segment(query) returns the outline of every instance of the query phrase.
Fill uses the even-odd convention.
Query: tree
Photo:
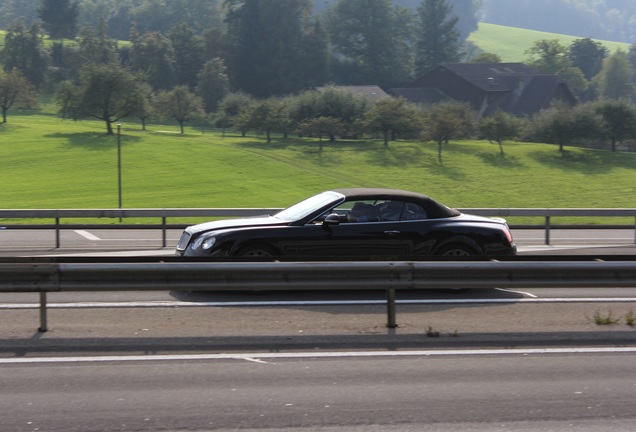
[[[627,58],[629,62],[629,63],[636,72],[636,44],[631,44],[627,53]],[[635,86],[636,84],[636,73],[632,78],[632,82]]]
[[[443,63],[456,63],[462,58],[462,47],[459,33],[457,29],[458,17],[453,14],[452,8],[446,0],[423,0],[418,9],[419,25],[416,30],[417,34],[415,67],[417,76],[424,74]]]
[[[6,72],[0,69],[0,108],[2,111],[2,124],[7,123],[7,114],[10,109],[15,106],[19,107],[32,108],[36,106],[37,102],[36,95],[31,85],[21,72],[16,69]]]
[[[176,120],[179,124],[180,128],[180,133],[184,135],[184,123],[194,118],[204,116],[203,103],[200,98],[193,93],[185,86],[178,86],[173,89],[168,91],[161,91],[156,98],[156,110],[162,117]]]
[[[204,62],[202,54],[203,50],[203,45],[201,37],[195,37],[193,30],[182,22],[173,27],[168,34],[168,38],[174,52],[174,68],[177,81],[179,85],[187,85],[190,89],[194,89],[197,84],[197,74],[201,69]]]
[[[501,156],[504,156],[503,141],[514,139],[520,135],[522,126],[521,120],[514,116],[502,111],[497,111],[492,116],[481,119],[479,123],[479,131],[481,139],[486,139],[492,142],[496,142],[499,146]]]
[[[312,25],[307,26],[303,36],[301,60],[303,77],[302,84],[302,88],[314,88],[323,84],[328,81],[330,70],[328,36],[320,20],[316,19]]]
[[[52,61],[57,70],[61,70],[65,72],[67,68],[64,49],[64,39],[73,39],[77,34],[78,29],[79,3],[77,0],[40,0],[40,4],[38,8],[38,15],[42,22],[44,28],[51,39],[59,39],[58,43],[53,44],[52,49]]]
[[[289,130],[291,123],[291,117],[290,117],[287,104],[280,99],[276,98],[267,98],[269,99],[257,101],[250,106],[250,128],[256,130],[264,132],[266,135],[267,142],[271,142],[271,133],[276,131],[285,133]]]
[[[346,130],[350,130],[353,126],[357,119],[361,117],[368,108],[368,101],[364,98],[335,87],[330,86],[322,88],[320,91],[313,90],[304,92],[295,98],[291,115],[294,121],[298,124],[310,119],[320,117],[327,117],[339,119]]]
[[[221,26],[220,18],[222,15],[218,0],[135,0],[132,4],[129,21],[136,22],[142,32],[158,32],[167,35],[170,30],[180,23],[185,23],[195,34],[199,35],[209,28]]]
[[[229,79],[227,75],[225,66],[221,58],[216,58],[205,63],[202,69],[197,76],[198,82],[196,89],[196,93],[203,100],[205,111],[209,113],[216,111],[219,105],[220,101],[224,99],[230,92]]]
[[[476,55],[472,58],[471,58],[469,62],[472,63],[501,63],[502,60],[500,56],[494,53],[491,53],[483,52]]]
[[[219,104],[219,109],[220,117],[217,122],[217,126],[223,128],[225,131],[225,128],[235,126],[235,119],[242,113],[247,111],[250,106],[254,103],[254,99],[245,93],[239,92],[231,93],[224,97]],[[236,130],[241,130],[238,126]],[[246,133],[249,128],[244,131]]]
[[[622,99],[629,100],[635,95],[635,87],[633,83],[634,69],[629,62],[626,51],[618,50],[604,60],[601,72],[596,76],[595,80],[599,88],[599,94],[602,99]]]
[[[57,39],[74,38],[77,33],[77,22],[79,13],[78,6],[78,1],[66,0],[41,0],[38,10],[38,17],[42,20],[44,28],[51,38]]]
[[[81,29],[79,40],[79,48],[82,64],[92,63],[99,64],[110,64],[118,60],[117,47],[116,41],[108,37],[107,32],[106,23],[105,19],[101,19],[96,27],[85,27]]]
[[[585,91],[588,86],[588,83],[580,69],[572,66],[568,53],[568,48],[556,40],[542,40],[536,41],[532,47],[525,52],[529,55],[528,64],[542,73],[549,74],[554,74],[560,77],[566,84],[573,94],[578,95]]]
[[[540,142],[558,144],[560,153],[564,151],[564,146],[572,141],[575,137],[575,133],[571,113],[571,108],[559,105],[541,111],[535,115],[532,121],[531,134],[532,141]]]
[[[408,103],[404,98],[385,98],[375,103],[370,109],[365,112],[361,122],[365,131],[370,132],[378,132],[382,133],[385,147],[387,147],[390,140],[394,137],[402,133],[407,134],[421,129],[421,122],[422,112],[415,105]]]
[[[395,5],[389,0],[339,0],[328,12],[326,16],[327,27],[333,51],[332,68],[337,83],[356,85],[375,84],[385,88],[400,85],[412,76],[413,60],[411,42],[412,20],[410,11]]]
[[[435,141],[438,145],[438,158],[441,163],[442,160],[442,148],[443,144],[447,145],[451,139],[458,139],[466,137],[472,133],[476,120],[476,114],[469,103],[452,101],[436,104],[429,108],[424,118],[424,130],[422,136],[425,141]]]
[[[140,83],[139,90],[140,99],[137,107],[133,114],[141,121],[142,126],[142,130],[146,131],[146,124],[148,120],[152,118],[156,115],[155,108],[155,95],[152,89],[149,84],[145,83]]]
[[[304,29],[310,17],[311,5],[310,0],[226,0],[228,11],[226,20],[228,27],[227,35],[229,44],[227,64],[233,88],[246,92],[256,97],[264,98],[274,95],[283,95],[292,94],[304,89],[304,78],[305,66],[302,61],[306,55],[303,51]]]
[[[572,108],[564,104],[557,104],[547,109],[540,111],[532,120],[530,128],[532,132],[530,138],[536,142],[540,142],[558,144],[560,153],[565,151],[565,146],[573,143],[580,139],[592,139],[599,136],[602,124],[602,120],[599,114],[593,110],[589,109],[589,105],[585,104]]]
[[[132,37],[132,48],[130,54],[130,65],[133,71],[140,72],[145,76],[147,81],[154,90],[164,90],[171,89],[177,84],[176,65],[176,55],[173,47],[169,39],[157,32],[148,32],[141,36],[133,28]]]
[[[569,47],[567,55],[573,67],[577,67],[583,74],[586,79],[590,80],[600,72],[602,68],[604,60],[607,56],[609,50],[600,43],[588,38],[574,40]]]
[[[465,41],[471,33],[478,29],[479,17],[478,19],[479,11],[482,7],[483,0],[449,0],[449,4],[452,8],[453,14],[458,17],[457,28],[459,35],[460,41]]]
[[[320,151],[323,151],[322,136],[328,136],[330,141],[334,142],[337,135],[341,135],[346,132],[346,130],[340,119],[324,116],[308,119],[298,125],[298,132],[303,135],[319,137],[320,145]]]
[[[18,19],[22,20],[29,25],[38,19],[37,12],[37,7],[40,0],[4,0],[0,2],[0,28],[6,29],[8,27]]]
[[[88,117],[104,121],[108,135],[113,135],[112,124],[124,118],[135,114],[139,109],[142,97],[139,79],[116,63],[106,64],[96,64],[90,63],[83,67],[80,76],[80,85],[66,83],[59,88],[56,98],[60,107],[60,112],[66,117],[77,119]]]
[[[0,58],[2,61],[5,71],[10,71],[16,69],[20,71],[30,83],[37,87],[43,84],[47,77],[47,71],[50,55],[44,46],[43,39],[39,25],[35,23],[27,30],[22,20],[18,20],[11,25],[5,36],[4,47],[0,53]]]
[[[630,102],[623,100],[608,100],[597,103],[596,108],[596,112],[600,114],[603,120],[603,124],[602,133],[604,137],[610,141],[612,152],[616,151],[616,145],[627,139],[631,139],[636,138],[636,108]]]

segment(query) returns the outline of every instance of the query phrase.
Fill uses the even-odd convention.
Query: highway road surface
[[[358,291],[319,293],[189,293],[147,292],[50,294],[50,332],[37,332],[37,298],[32,294],[5,294],[0,302],[0,432],[38,431],[59,432],[161,431],[342,432],[513,431],[630,432],[636,429],[636,331],[627,319],[636,309],[636,292],[632,289],[508,290],[504,289],[461,292],[434,291],[399,293],[397,329],[386,329],[382,293]],[[81,256],[170,255],[173,248],[162,248],[158,231],[64,231],[62,249],[51,248],[52,232],[0,230],[0,254],[6,256]],[[543,244],[544,231],[515,231],[521,254],[635,255],[633,230],[552,230],[550,247]],[[617,318],[613,325],[595,324],[595,314]],[[175,243],[179,232],[170,232],[170,243]]]
[[[41,359],[36,363],[15,359],[13,363],[0,363],[0,430],[13,432],[32,431],[62,432],[158,431],[331,431],[335,432],[400,431],[521,431],[632,432],[636,424],[636,353],[633,349],[616,348],[600,350],[487,350],[398,352],[358,352],[275,354],[248,353],[230,356],[169,356],[163,359],[128,358]]]

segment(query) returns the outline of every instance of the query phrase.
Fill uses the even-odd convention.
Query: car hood
[[[262,216],[264,217],[259,217],[235,219],[222,220],[203,223],[187,227],[185,231],[192,235],[200,234],[204,232],[214,231],[232,228],[242,228],[256,226],[276,226],[287,225],[291,222],[286,221],[270,216]]]

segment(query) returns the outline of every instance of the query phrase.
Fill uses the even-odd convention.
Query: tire
[[[460,244],[454,244],[445,247],[441,249],[437,255],[443,256],[456,257],[463,257],[479,255],[475,250],[470,247],[466,245]]]
[[[264,245],[251,245],[243,248],[238,251],[237,256],[243,257],[254,258],[269,258],[274,257],[278,255],[271,247]]]

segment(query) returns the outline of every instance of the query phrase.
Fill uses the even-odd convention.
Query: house
[[[389,89],[389,93],[403,97],[410,102],[431,104],[449,100],[469,102],[481,117],[486,117],[499,110],[518,116],[532,115],[558,101],[574,106],[577,102],[576,98],[561,79],[555,75],[538,73],[533,69],[521,63],[462,63],[460,64],[446,64],[439,66],[415,80],[406,87]]]

